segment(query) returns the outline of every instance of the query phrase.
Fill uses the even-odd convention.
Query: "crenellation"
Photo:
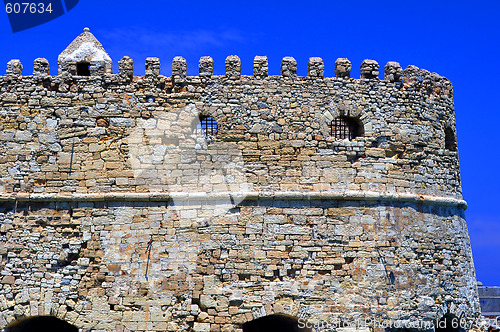
[[[379,71],[379,65],[376,60],[364,59],[360,67],[360,77],[363,79],[378,79]]]
[[[431,73],[430,72],[426,70],[421,70],[417,67],[413,65],[409,65],[408,67],[404,69],[403,74],[403,82],[411,86],[415,86],[416,88],[420,87],[424,80],[424,77]]]
[[[292,78],[296,78],[297,76],[297,64],[296,60],[292,57],[285,57],[282,59],[281,66],[281,75],[284,77]]]
[[[43,58],[38,58],[34,60],[33,69],[33,76],[48,76],[49,74],[49,63],[47,59]]]
[[[241,61],[239,57],[235,55],[231,55],[226,58],[225,64],[226,72],[226,76],[230,78],[235,79],[239,78],[241,75]]]
[[[406,86],[417,90],[422,89],[429,94],[436,94],[451,97],[453,92],[452,82],[438,74],[410,65],[403,71],[399,63],[390,61],[384,68],[384,81],[394,83],[403,82]],[[96,77],[106,76],[113,81],[117,79],[110,72],[107,64],[99,60],[91,60],[88,64],[88,75],[83,75],[78,72],[79,65],[77,61],[66,60],[59,63],[59,75],[66,78],[87,76]],[[175,57],[172,62],[172,77],[176,82],[188,82],[187,73],[187,61],[181,57]],[[364,60],[361,65],[361,79],[378,79],[378,63],[374,60]],[[308,62],[308,77],[324,78],[324,66],[323,59],[316,57],[311,57]],[[241,77],[241,62],[238,56],[229,56],[226,60],[226,76],[234,78]],[[297,77],[297,61],[292,57],[284,57],[281,64],[281,76],[289,78]],[[257,79],[268,77],[268,59],[264,56],[255,56],[253,77]],[[125,55],[118,63],[118,75],[124,78],[133,79],[133,60]],[[345,58],[338,58],[335,63],[335,78],[350,78],[351,62]],[[212,77],[214,72],[214,61],[210,56],[200,57],[199,66],[199,77]],[[145,77],[154,77],[160,75],[160,60],[154,56],[146,59]],[[35,60],[33,75],[38,76],[49,76],[49,64],[46,59],[40,58]],[[7,63],[6,75],[22,76],[22,65],[19,60],[13,59]],[[384,85],[383,80],[378,83]]]
[[[210,77],[213,75],[214,69],[214,62],[211,56],[204,56],[200,58],[199,63],[199,76],[202,77]]]
[[[22,76],[22,73],[23,67],[19,59],[11,59],[7,64],[6,75],[18,76]]]
[[[255,55],[253,69],[254,67],[254,77],[257,78],[264,78],[268,76],[268,60],[267,56],[256,56]]]
[[[403,72],[401,65],[397,62],[389,61],[384,68],[384,80],[391,82],[402,82]]]
[[[160,60],[156,57],[149,57],[147,58],[146,59],[145,72],[145,76],[148,77],[156,77],[160,75]]]
[[[134,66],[133,63],[133,59],[127,56],[124,56],[119,62],[119,69],[118,73],[122,76],[127,78],[128,79],[132,79],[133,77]]]
[[[352,66],[350,61],[346,58],[338,58],[335,62],[335,77],[342,78],[350,78],[350,74]]]
[[[312,78],[323,78],[324,76],[324,66],[323,59],[319,57],[310,57],[308,63],[308,76]]]
[[[185,83],[187,75],[187,63],[185,58],[178,56],[173,59],[172,64],[172,77],[174,81],[175,84],[181,84]]]

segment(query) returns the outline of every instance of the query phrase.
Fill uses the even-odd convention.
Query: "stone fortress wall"
[[[280,76],[268,76],[267,57],[255,57],[253,76],[241,75],[239,57],[226,58],[226,76],[213,75],[213,59],[201,57],[199,77],[186,76],[186,60],[174,57],[171,77],[161,76],[159,59],[147,58],[145,76],[133,76],[133,60],[125,56],[119,63],[118,74],[112,74],[111,60],[87,29],[59,58],[59,76],[50,76],[47,60],[35,59],[33,76],[23,76],[20,61],[11,60],[0,82],[0,275],[0,327],[22,317],[52,314],[85,330],[119,331],[240,330],[242,324],[267,315],[280,313],[303,318],[313,324],[335,318],[346,321],[367,318],[388,322],[432,322],[448,313],[471,318],[479,316],[475,277],[461,191],[452,86],[446,78],[411,65],[403,71],[399,63],[389,62],[384,69],[384,80],[379,80],[379,65],[373,60],[362,61],[360,79],[350,78],[351,63],[345,58],[335,62],[335,77],[325,77],[322,58],[310,58],[307,77],[297,77],[295,59],[283,58]],[[354,139],[337,139],[331,124],[339,118],[357,122],[359,132]],[[209,116],[217,122],[217,133],[206,137],[198,122]],[[83,44],[94,55],[81,63]]]

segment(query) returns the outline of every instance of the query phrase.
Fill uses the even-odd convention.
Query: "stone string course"
[[[200,76],[187,76],[185,58],[174,57],[171,77],[160,75],[160,59],[147,58],[145,76],[133,76],[133,60],[126,56],[118,62],[118,75],[91,70],[91,76],[76,76],[62,68],[59,76],[50,76],[46,59],[35,59],[33,76],[24,76],[20,61],[11,60],[0,83],[0,327],[20,318],[52,314],[86,331],[241,331],[242,323],[277,312],[305,318],[312,323],[336,316],[349,321],[361,317],[400,322],[437,319],[448,312],[469,317],[479,316],[476,283],[462,199],[458,152],[444,148],[446,127],[456,135],[452,85],[446,78],[411,65],[403,71],[398,63],[390,62],[384,67],[385,80],[378,80],[379,66],[375,60],[363,60],[360,79],[350,78],[351,64],[345,57],[335,61],[335,77],[324,77],[324,60],[314,57],[308,62],[308,77],[297,77],[297,62],[291,57],[283,58],[280,76],[268,76],[268,57],[255,57],[254,76],[242,75],[240,58],[230,55],[226,61],[226,76],[213,75],[214,62],[209,56],[199,59]],[[228,185],[247,195],[225,214],[211,214],[211,202],[204,200],[178,210],[174,204],[185,192],[185,183],[204,187],[192,195],[227,195]],[[134,165],[146,155],[132,156],[135,128],[146,128],[144,139],[171,152],[188,143],[197,147],[157,163],[153,160],[139,176]],[[190,140],[179,124],[186,108],[217,120],[217,135]],[[352,140],[337,140],[331,135],[330,122],[341,115],[359,119],[365,134]],[[213,164],[230,166],[227,174],[210,178]],[[241,158],[247,187],[241,187],[235,166]]]

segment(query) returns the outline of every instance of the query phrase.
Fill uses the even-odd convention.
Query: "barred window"
[[[457,151],[457,145],[455,135],[452,129],[448,127],[446,128],[445,129],[445,149],[452,151]]]
[[[218,126],[216,120],[212,117],[200,117],[200,122],[197,127],[197,131],[204,134],[207,138],[211,136],[215,136],[216,135]]]
[[[330,127],[331,127],[331,134],[335,139],[342,140],[346,139],[351,141],[357,137],[363,136],[363,131],[359,121],[354,118],[341,116],[343,117],[338,117],[332,120]]]

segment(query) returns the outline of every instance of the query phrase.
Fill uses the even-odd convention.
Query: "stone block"
[[[214,63],[213,59],[209,56],[205,56],[200,58],[199,65],[199,76],[202,77],[210,77],[213,75],[214,69]]]
[[[384,69],[384,79],[390,82],[400,82],[402,81],[403,71],[400,64],[398,62],[394,62],[390,61],[389,63],[388,61]]]
[[[268,60],[267,56],[256,56],[254,59],[254,76],[257,78],[264,78],[268,76]]]
[[[226,58],[225,67],[226,65],[226,77],[234,79],[239,78],[241,75],[241,61],[239,57],[235,55],[231,55]]]
[[[119,75],[120,75],[129,79],[133,78],[133,71],[134,67],[133,63],[133,59],[127,56],[124,56],[119,62]]]
[[[378,63],[374,60],[366,59],[362,62],[360,69],[361,78],[368,79],[378,79],[379,71],[379,67]]]
[[[34,60],[33,75],[36,76],[45,76],[49,75],[49,63],[47,59],[43,58],[38,58]]]
[[[160,61],[158,58],[154,57],[148,57],[146,60],[145,76],[148,77],[160,76]]]
[[[185,82],[187,75],[187,63],[185,58],[178,56],[173,59],[172,66],[172,77],[174,81],[176,84],[183,83]]]
[[[297,77],[297,64],[296,60],[292,57],[284,57],[281,63],[281,75],[284,77],[293,78]]]
[[[8,62],[7,65],[6,75],[18,76],[22,76],[22,73],[23,67],[19,59],[13,59]]]
[[[352,66],[350,61],[346,58],[338,58],[335,62],[335,76],[341,78],[349,78]]]
[[[311,77],[319,78],[323,78],[324,74],[324,64],[322,59],[318,57],[312,57],[309,59],[308,66],[308,76]]]

